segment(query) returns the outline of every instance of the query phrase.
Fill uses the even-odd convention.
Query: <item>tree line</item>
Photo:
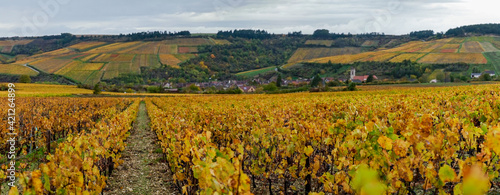
[[[449,29],[445,34],[445,35],[450,36],[464,36],[468,33],[485,34],[491,34],[500,35],[500,24],[490,23],[492,24],[480,24],[463,26],[455,28]]]

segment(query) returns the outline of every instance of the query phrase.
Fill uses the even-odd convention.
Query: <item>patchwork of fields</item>
[[[416,61],[420,63],[437,64],[459,63],[478,64],[492,64],[495,66],[500,66],[494,61],[489,60],[490,58],[485,57],[486,53],[499,52],[500,42],[500,38],[496,37],[470,37],[466,38],[450,38],[431,41],[412,41],[391,49],[372,51],[374,52],[354,53],[326,53],[322,55],[317,51],[327,49],[335,49],[333,48],[302,48],[298,49],[289,61],[289,63],[309,62],[326,63],[330,61],[333,63],[352,63],[360,61],[380,61],[401,62],[405,60]],[[367,46],[375,43],[367,42],[363,45]]]
[[[75,81],[87,84],[94,84],[104,79],[111,79],[126,73],[141,74],[141,67],[158,67],[165,65],[175,68],[180,68],[179,64],[197,56],[199,45],[232,44],[226,40],[198,38],[178,38],[159,41],[141,42],[143,41],[109,43],[105,42],[83,42],[64,48],[27,57],[7,56],[1,55],[2,63],[13,62],[9,65],[10,69],[5,66],[0,67],[0,74],[25,74],[36,75],[37,73],[23,65],[29,65],[43,72],[62,75]],[[379,44],[377,41],[366,41],[359,47],[332,48],[333,40],[309,40],[304,43],[309,47],[297,49],[284,68],[290,67],[301,62],[334,63],[342,63],[347,64],[356,62],[377,61],[400,62],[407,60],[431,64],[465,63],[472,64],[487,64],[500,71],[498,58],[500,50],[500,37],[483,37],[450,38],[428,41],[412,41],[394,48],[363,52],[368,47]],[[15,45],[28,44],[29,40],[19,41],[0,41],[0,50],[12,49]],[[256,72],[271,71],[275,68],[270,67],[245,73],[252,75]]]
[[[92,85],[99,82],[104,79],[111,79],[117,77],[121,74],[132,73],[141,74],[141,67],[159,67],[162,65],[167,65],[176,68],[180,68],[179,64],[196,56],[198,51],[198,46],[210,44],[231,44],[225,40],[221,40],[197,38],[178,38],[173,40],[141,42],[137,41],[133,42],[119,42],[115,43],[99,42],[84,42],[73,45],[69,47],[39,54],[34,55],[17,61],[10,65],[2,65],[0,68],[0,73],[7,74],[20,74],[36,75],[37,73],[24,65],[28,64],[43,72],[61,75],[78,82]],[[0,47],[4,49],[15,44],[26,44],[30,42],[18,42],[0,41]],[[2,60],[7,60],[7,57],[2,56]]]

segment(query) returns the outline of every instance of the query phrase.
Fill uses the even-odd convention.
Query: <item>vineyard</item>
[[[486,58],[480,53],[430,53],[418,61],[421,63],[455,63],[462,62],[470,64],[486,64],[487,62]]]
[[[332,40],[308,40],[304,43],[307,45],[317,45],[322,46],[329,47],[335,42]]]
[[[150,118],[150,131],[155,132],[166,166],[163,171],[172,180],[168,183],[174,191],[184,194],[306,194],[324,193],[347,194],[472,194],[497,193],[499,189],[500,131],[499,123],[500,111],[500,85],[476,85],[438,88],[397,88],[385,87],[355,92],[323,93],[306,93],[275,95],[201,96],[158,98],[145,98],[142,109]],[[142,100],[127,98],[23,98],[16,100],[19,130],[18,165],[20,171],[18,188],[12,188],[10,193],[47,194],[99,194],[109,187],[108,179],[116,171],[123,171],[120,166],[124,161],[121,152],[132,146],[126,144]],[[6,181],[6,162],[0,160],[0,181]],[[6,124],[1,129],[0,141],[6,141]],[[7,148],[3,145],[1,155],[6,154]],[[1,110],[6,110],[8,105],[2,104]],[[5,183],[0,191],[7,188]]]
[[[440,64],[459,63],[459,62],[471,64],[486,64],[488,62],[482,52],[495,52],[499,51],[497,47],[500,46],[500,42],[493,37],[469,37],[467,38],[450,38],[428,41],[412,41],[390,49],[381,49],[373,51],[360,53],[327,53],[319,51],[327,49],[336,49],[343,50],[338,48],[301,48],[297,50],[288,62],[293,65],[302,62],[308,62],[327,63],[327,62],[348,64],[365,61],[375,61],[382,62],[386,61],[395,62],[401,62],[405,60],[415,61],[426,64]],[[373,41],[365,42],[366,45],[375,44]]]
[[[239,96],[182,98],[171,100],[155,98],[147,100],[148,112],[152,119],[151,128],[156,131],[179,191],[190,194],[197,192],[204,194],[247,193],[264,194],[270,191],[277,193],[329,192],[336,193],[361,193],[375,189],[381,194],[385,192],[405,194],[411,193],[428,194],[436,193],[467,194],[471,192],[485,193],[491,188],[498,188],[498,173],[500,132],[497,119],[500,113],[499,90],[496,86],[442,88],[377,92],[361,92],[353,94],[301,94],[270,96]]]
[[[5,62],[13,62],[16,66],[8,66],[16,69],[6,69],[7,65],[0,69],[0,74],[14,74],[18,75],[27,74],[34,75],[28,69],[20,66],[26,64],[34,67],[46,73],[56,74],[64,76],[75,82],[84,84],[93,85],[101,81],[101,79],[113,79],[123,74],[132,73],[141,74],[141,67],[159,67],[163,64],[179,68],[179,64],[197,56],[199,45],[214,44],[228,44],[228,40],[221,40],[197,38],[179,38],[162,41],[148,41],[118,42],[112,43],[91,41],[78,43],[65,48],[26,57],[11,57],[1,56],[0,61]],[[30,42],[25,41],[21,42],[0,42],[0,50],[10,46],[6,44],[25,44]]]
[[[20,65],[4,64],[0,64],[0,72],[4,73],[5,74],[9,74],[13,75],[17,74],[21,74],[33,76],[36,76],[38,73],[29,68],[25,66]]]
[[[164,40],[165,44],[170,45],[191,46],[208,45],[210,44],[210,43],[208,39],[200,38],[176,38],[178,39]]]
[[[177,64],[181,62],[180,60],[173,55],[171,54],[160,54],[159,57],[161,63],[175,68],[179,68],[179,66]]]
[[[481,53],[485,51],[482,47],[482,45],[478,42],[473,42],[469,41],[464,43],[461,50],[459,51],[462,53]]]
[[[89,49],[104,45],[107,43],[104,42],[84,42],[80,43],[73,45],[70,47],[68,48],[71,48],[81,50],[89,50]]]
[[[71,62],[71,60],[65,59],[55,59],[45,58],[31,63],[29,64],[38,69],[48,73],[53,73],[59,70],[65,66],[67,64]]]
[[[307,60],[324,57],[341,55],[362,53],[360,48],[350,47],[346,47],[348,48],[299,48],[288,61],[290,63],[298,62],[302,61]]]
[[[100,102],[98,99],[62,98],[26,98],[15,102],[21,106],[17,107],[19,131],[18,136],[19,140],[18,144],[21,149],[16,154],[18,159],[20,169],[24,171],[18,175],[20,185],[20,189],[12,188],[10,193],[16,194],[16,190],[26,194],[47,194],[51,193],[62,194],[75,193],[82,194],[99,194],[106,185],[106,179],[111,173],[114,167],[120,164],[120,152],[125,146],[124,141],[128,135],[127,131],[131,129],[131,124],[135,119],[135,115],[139,102],[132,99],[125,99],[110,98]],[[39,162],[30,162],[29,156],[34,154],[43,155]],[[6,143],[7,130],[4,125],[1,130],[2,134],[1,140]],[[5,180],[5,164],[3,165],[0,179]],[[5,155],[6,146],[0,149]]]
[[[62,75],[75,83],[93,85],[104,80],[113,79],[124,74],[142,74],[141,67],[157,68],[165,65],[176,68],[181,67],[184,62],[199,56],[199,52],[203,52],[207,49],[199,50],[199,46],[208,45],[219,45],[216,47],[230,46],[230,41],[222,39],[216,39],[211,38],[178,38],[155,41],[109,42],[100,42],[94,41],[82,42],[60,49],[28,56],[14,56],[4,55],[0,57],[0,62],[18,65],[29,65],[45,73]],[[499,52],[500,40],[496,37],[484,37],[449,38],[424,41],[411,41],[395,47],[391,45],[390,49],[380,48],[376,49],[375,45],[381,45],[380,41],[374,40],[368,40],[358,47],[331,47],[334,40],[306,40],[294,50],[291,56],[278,64],[271,65],[285,68],[302,66],[303,62],[345,64],[370,61],[381,62],[401,62],[405,60],[415,61],[422,64],[438,64],[465,63],[477,65],[488,64],[493,64],[497,62],[490,62],[489,52]],[[104,63],[100,70],[89,70],[73,69],[74,63]],[[31,71],[16,66],[17,70],[0,69],[0,74],[10,74],[21,75]],[[234,65],[239,64],[231,61],[235,56],[229,53],[223,53],[220,59],[224,59]],[[12,42],[0,42],[0,49],[5,50]],[[259,70],[245,70],[244,72],[254,71],[250,75],[256,76],[255,72],[266,73]],[[269,61],[265,63],[256,67],[270,67]],[[28,44],[28,40],[15,44]],[[182,66],[187,69],[190,66]],[[248,75],[243,73],[237,75]],[[265,70],[273,70],[269,68]]]
[[[416,61],[425,55],[425,54],[418,53],[412,54],[414,53],[403,53],[405,54],[401,54],[391,59],[390,62],[401,62],[405,60]]]

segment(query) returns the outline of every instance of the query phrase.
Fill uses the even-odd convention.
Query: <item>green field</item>
[[[117,77],[121,74],[128,73],[140,73],[136,71],[138,70],[133,70],[131,63],[123,62],[111,62],[106,65],[103,77],[101,78],[104,79],[111,79]]]
[[[482,54],[487,58],[488,62],[488,64],[492,66],[494,69],[496,73],[496,74],[500,74],[500,52],[486,52]]]
[[[103,77],[104,71],[105,70],[101,70],[97,71],[94,71],[92,72],[84,83],[87,84],[91,85],[92,86],[100,82],[102,77]]]
[[[471,41],[486,42],[490,42],[495,41],[495,37],[480,36],[476,36],[474,37],[470,37],[466,38],[466,41]]]

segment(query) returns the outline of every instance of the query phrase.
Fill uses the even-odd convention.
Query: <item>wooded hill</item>
[[[73,35],[68,33],[52,36],[0,39],[0,80],[12,79],[13,75],[30,75],[35,78],[41,72],[45,75],[59,75],[72,83],[79,83],[91,85],[101,81],[117,84],[143,84],[163,82],[201,82],[213,80],[248,79],[256,77],[267,78],[279,71],[291,77],[311,77],[318,73],[324,76],[343,77],[348,67],[358,67],[360,73],[377,74],[386,79],[395,79],[421,77],[426,72],[438,70],[452,73],[458,76],[466,76],[474,69],[499,71],[500,51],[500,24],[482,24],[453,28],[444,33],[436,33],[431,30],[412,32],[406,35],[387,35],[379,33],[355,34],[336,34],[324,29],[318,29],[311,35],[306,35],[301,32],[291,32],[287,34],[272,34],[262,30],[242,30],[220,31],[216,34],[192,34],[188,31],[174,32],[160,31],[113,35]],[[409,65],[414,66],[410,68],[401,68]]]

